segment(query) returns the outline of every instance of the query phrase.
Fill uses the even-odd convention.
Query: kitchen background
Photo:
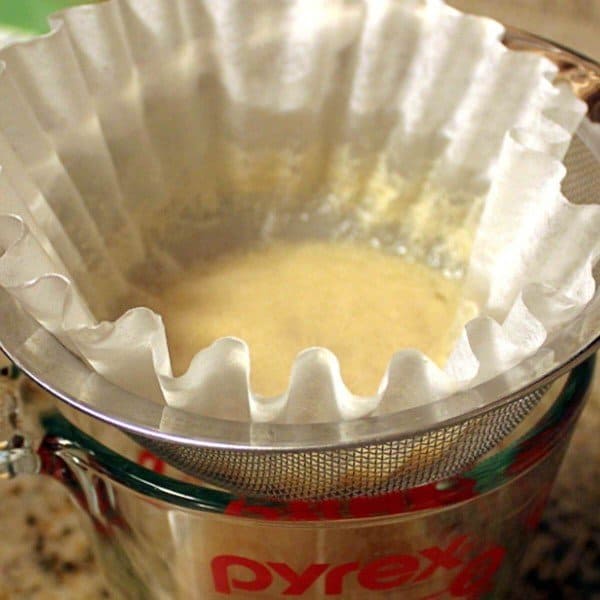
[[[91,549],[80,527],[76,512],[59,484],[44,478],[21,479],[17,481],[0,483],[0,534],[5,541],[0,546],[0,600],[88,600],[112,597],[96,567]],[[515,598],[524,600],[551,599],[600,600],[600,385],[597,380],[594,392],[589,400],[536,535],[524,561],[520,581],[515,582]],[[545,36],[600,60],[600,0],[450,0],[451,4],[462,10],[488,15],[507,23]],[[47,14],[66,6],[76,4],[76,0],[0,0],[0,42],[32,32],[39,33],[47,30]]]

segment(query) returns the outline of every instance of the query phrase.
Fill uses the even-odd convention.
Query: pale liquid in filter
[[[252,390],[261,395],[277,395],[287,390],[293,359],[304,349],[316,346],[328,348],[338,357],[344,382],[353,393],[367,395],[376,393],[390,359],[396,351],[406,348],[418,348],[441,366],[447,359],[461,325],[462,286],[460,281],[447,278],[437,270],[361,244],[311,241],[301,242],[276,241],[254,248],[234,251],[198,262],[163,293],[154,308],[164,318],[174,374],[183,374],[196,353],[221,337],[234,336],[246,341],[250,349]]]

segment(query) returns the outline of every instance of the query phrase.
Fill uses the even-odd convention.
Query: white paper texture
[[[4,49],[0,55],[0,225],[0,281],[38,321],[105,378],[142,397],[207,416],[281,422],[331,421],[391,412],[429,402],[499,374],[539,348],[551,332],[583,308],[595,292],[591,270],[599,251],[600,211],[596,205],[573,206],[561,195],[562,159],[586,109],[567,88],[552,85],[557,68],[539,55],[509,51],[501,44],[502,26],[491,20],[464,15],[437,0],[355,1],[266,3],[252,0],[115,0],[57,15],[50,35]],[[237,240],[275,233],[324,213],[339,228],[385,230],[415,255],[451,270],[464,268],[468,293],[478,302],[481,315],[466,326],[444,370],[416,351],[400,349],[392,358],[376,397],[354,397],[342,382],[336,357],[324,348],[303,351],[291,368],[290,388],[279,398],[261,398],[249,388],[250,357],[245,342],[227,337],[198,352],[184,376],[173,377],[162,319],[147,308],[134,308],[112,322],[126,298],[134,298],[146,281],[180,271],[192,256],[225,244],[222,231],[234,232]]]

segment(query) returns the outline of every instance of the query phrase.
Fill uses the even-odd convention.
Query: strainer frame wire
[[[236,422],[197,416],[182,410],[156,404],[128,392],[108,382],[73,355],[56,339],[21,309],[6,290],[0,288],[0,347],[8,357],[32,379],[52,394],[77,410],[136,436],[200,448],[262,452],[283,452],[349,448],[409,438],[469,420],[519,399],[549,384],[596,352],[600,346],[600,331],[593,313],[600,314],[600,292],[562,332],[560,338],[507,372],[471,389],[427,405],[391,414],[346,422],[299,425]],[[600,118],[600,63],[530,34],[508,27],[505,39],[507,46],[544,54],[558,64],[565,80],[570,81],[590,107],[589,114],[592,119]],[[553,364],[543,363],[550,348],[556,355]],[[588,87],[580,85],[587,73]]]

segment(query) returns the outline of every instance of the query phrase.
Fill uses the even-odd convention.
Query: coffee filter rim
[[[105,322],[94,325],[91,315],[85,306],[77,306],[78,295],[66,273],[55,274],[51,270],[6,287],[21,295],[45,284],[59,283],[64,291],[63,299],[55,304],[61,309],[46,317],[46,326],[58,336],[66,347],[76,351],[78,347],[71,339],[73,331],[93,335],[95,343],[101,344],[111,338],[111,324]],[[299,355],[303,357],[304,366],[292,365],[292,379],[295,369],[300,369],[300,378],[315,377],[309,374],[313,371],[323,380],[325,388],[330,389],[339,416],[331,421],[341,418],[354,419],[365,416],[351,406],[353,397],[345,387],[339,375],[339,364],[335,355],[325,348],[303,350]],[[266,410],[283,397],[264,399],[251,393],[248,382],[249,359],[245,342],[228,337],[217,340],[202,352],[208,352],[215,363],[224,358],[230,363],[234,354],[234,367],[231,372],[235,377],[244,379],[246,388],[241,393],[250,404],[250,416],[255,420],[262,421]],[[439,387],[437,398],[445,398],[476,377],[480,366],[474,366],[472,376],[462,380],[440,370],[423,354],[408,350],[399,350],[398,354],[411,361],[414,369],[435,370],[436,383]],[[5,213],[0,216],[0,220],[4,221],[16,218],[22,225],[22,230],[17,238],[4,243],[6,250],[0,261],[0,271],[3,277],[7,271],[14,275],[15,265],[7,265],[14,254],[20,254],[21,260],[29,249],[24,247],[30,242],[35,245],[36,237],[22,215]],[[164,350],[152,346],[152,361],[162,392],[178,388],[193,376],[192,367],[198,355],[193,359],[189,369],[181,377],[171,378],[169,370],[165,375],[158,370],[165,367]],[[147,309],[131,309],[119,317],[115,324],[139,316],[161,322],[160,316]],[[477,357],[468,333],[484,320],[489,321],[490,317],[479,317],[468,323],[462,351],[470,351],[477,362]],[[521,146],[526,155],[540,154],[538,150],[528,148],[517,140],[522,136],[512,130],[508,135],[516,145]],[[529,284],[521,290],[518,298],[536,321],[535,310],[530,310],[525,299],[533,287]],[[62,26],[62,22],[56,16],[52,21],[53,29],[47,36],[50,40]],[[389,381],[391,367],[397,359],[395,353],[385,371],[384,381]],[[381,400],[387,388],[382,384],[379,394],[367,398]],[[171,401],[167,400],[172,407],[187,403],[187,399]],[[86,323],[73,327],[74,314]],[[590,266],[597,258],[597,249],[590,257]],[[156,331],[152,333],[162,339],[165,331]],[[548,162],[561,163],[547,154]],[[553,64],[546,76],[557,71]],[[554,121],[562,131],[567,131],[558,122]],[[375,407],[371,406],[365,414],[370,414]],[[91,366],[93,361],[85,359]],[[368,405],[362,405],[363,412]],[[500,328],[498,321],[492,320]]]

